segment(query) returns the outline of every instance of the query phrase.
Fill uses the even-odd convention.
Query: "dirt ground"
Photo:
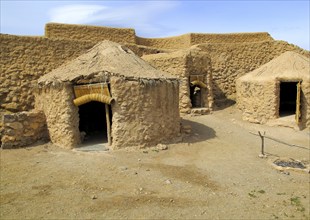
[[[80,152],[60,149],[50,144],[11,150],[1,150],[1,160],[0,219],[71,219],[75,218],[84,219],[273,219],[309,219],[309,173],[292,170],[281,172],[275,169],[269,162],[279,157],[285,157],[303,161],[305,164],[309,163],[309,150],[285,145],[266,139],[267,158],[259,158],[261,139],[248,132],[266,131],[266,134],[285,142],[309,148],[309,130],[298,131],[284,127],[270,127],[244,122],[235,106],[223,110],[217,111],[210,115],[191,117],[187,117],[183,123],[192,125],[193,129],[191,136],[184,138],[183,142],[169,145],[167,150],[148,149],[140,150],[124,150],[100,152]]]

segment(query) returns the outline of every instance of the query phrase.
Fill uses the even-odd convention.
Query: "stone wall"
[[[43,111],[46,116],[47,125],[52,143],[60,147],[70,149],[78,146],[80,143],[79,120],[78,109],[73,103],[74,95],[72,86],[70,84],[64,85],[52,86],[45,88],[38,89],[36,96],[36,109]]]
[[[180,134],[180,119],[178,107],[178,92],[179,86],[177,81],[153,80],[145,80],[145,83],[137,81],[128,81],[122,78],[114,77],[111,80],[111,94],[115,101],[112,105],[112,148],[115,149],[126,147],[134,147],[132,146],[142,147],[154,145],[161,143],[170,142]]]
[[[279,106],[277,96],[277,86],[275,81],[241,81],[237,80],[237,98],[238,108],[242,111],[242,115],[243,119],[255,123],[260,123],[265,124],[268,120],[278,118],[278,110]]]
[[[213,83],[213,91],[215,102],[219,104],[222,100],[226,100],[227,97],[235,100],[236,87],[235,83],[236,79],[257,68],[283,53],[287,51],[294,51],[309,57],[310,53],[296,46],[283,41],[264,41],[266,42],[248,43],[224,44],[200,44],[198,47],[209,55],[211,59]]]
[[[95,44],[88,42],[60,40],[53,40],[40,37],[25,37],[0,34],[0,41],[1,46],[0,63],[0,112],[8,111],[15,112],[29,110],[33,109],[34,105],[34,88],[39,77],[58,67],[66,61],[75,58],[91,48]]]
[[[126,28],[117,28],[83,25],[59,24],[57,23],[48,23],[45,27],[45,35],[47,38],[60,39],[66,39],[77,40],[90,41],[96,43],[104,40],[108,40],[119,43],[129,43],[134,44],[136,35],[134,29]]]
[[[45,115],[40,111],[35,111],[27,112],[22,112],[10,114],[5,114],[2,119],[3,123],[3,135],[0,142],[2,150],[3,149],[21,147],[35,143],[40,140],[45,141],[49,139],[48,135],[48,131],[46,126],[46,122]]]

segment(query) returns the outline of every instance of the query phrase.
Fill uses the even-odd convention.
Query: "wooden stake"
[[[105,104],[106,119],[107,127],[107,132],[108,144],[110,147],[112,143],[111,134],[111,126],[110,119],[109,108],[108,104]]]
[[[259,130],[258,133],[261,139],[262,143],[261,149],[261,153],[264,157],[265,154],[264,153],[264,138],[265,132],[264,132],[263,136]]]

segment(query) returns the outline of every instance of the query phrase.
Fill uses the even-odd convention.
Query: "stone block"
[[[6,126],[12,128],[16,130],[20,130],[24,128],[23,127],[22,123],[18,122],[12,122],[10,123],[6,123]]]

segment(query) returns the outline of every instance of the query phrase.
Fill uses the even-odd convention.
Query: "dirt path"
[[[183,123],[192,125],[193,129],[191,137],[186,137],[182,143],[169,145],[169,149],[162,151],[150,149],[136,151],[126,150],[107,152],[79,152],[63,150],[49,144],[29,148],[13,150],[1,150],[1,160],[0,219],[48,218],[47,219],[64,218],[131,219],[182,219],[270,219],[274,218],[289,219],[309,219],[309,174],[295,171],[279,172],[270,165],[269,161],[278,157],[289,157],[309,163],[309,151],[284,145],[268,140],[266,142],[266,150],[269,154],[268,158],[259,158],[260,148],[260,138],[248,132],[265,131],[269,135],[289,143],[309,147],[309,131],[296,131],[290,128],[262,126],[241,121],[239,112],[232,107],[210,115],[186,118]]]

